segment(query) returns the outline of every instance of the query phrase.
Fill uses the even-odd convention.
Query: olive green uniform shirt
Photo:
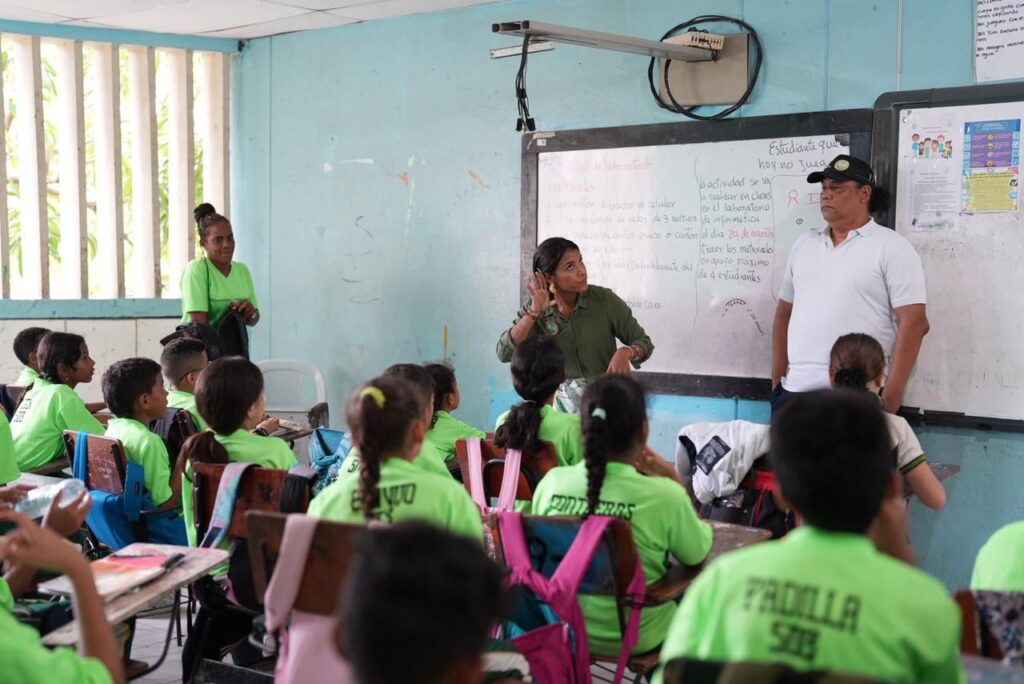
[[[379,484],[380,505],[376,514],[377,519],[390,523],[412,520],[428,521],[443,529],[483,541],[483,528],[479,511],[462,484],[456,482],[449,476],[434,475],[413,464],[398,457],[389,457],[381,464]],[[359,492],[360,480],[357,476],[338,479],[313,499],[308,510],[308,515],[326,520],[351,523],[362,523],[366,521]]]
[[[187,265],[181,275],[180,285],[183,314],[182,322],[189,322],[189,312],[208,312],[209,325],[215,328],[219,325],[232,301],[247,300],[254,308],[259,308],[251,275],[246,265],[238,261],[233,261],[228,275],[224,275],[206,256],[194,260]]]
[[[709,524],[699,519],[683,486],[668,478],[643,476],[630,464],[608,462],[596,514],[617,517],[630,522],[635,547],[640,556],[648,585],[662,579],[668,570],[670,556],[687,565],[695,565],[704,560],[711,548],[713,534]],[[536,488],[532,502],[532,513],[542,515],[584,516],[587,511],[587,471],[585,462],[572,466],[555,468],[547,473]],[[607,656],[617,655],[621,647],[622,636],[619,620],[619,611],[614,597],[579,595],[578,600],[585,617],[590,648],[594,653]],[[643,609],[638,640],[633,652],[640,653],[654,650],[664,639],[677,607],[673,602]]]
[[[1006,525],[996,531],[983,546],[977,556],[972,575],[970,585],[971,590],[979,590],[1009,592],[1024,592],[1024,520]]]
[[[875,677],[882,680],[944,684],[966,681],[959,657],[960,612],[943,585],[918,569],[883,554],[863,535],[832,532],[808,526],[791,531],[785,538],[725,554],[710,564],[687,590],[661,650],[662,663],[677,657],[728,662],[782,663],[801,671],[820,670]],[[660,670],[653,682],[663,682]]]
[[[44,465],[54,460],[64,452],[63,431],[68,430],[78,432],[84,431],[96,435],[103,435],[106,429],[88,410],[83,400],[73,389],[63,384],[53,384],[39,377],[26,394],[10,422],[16,459],[20,470],[25,471]]]
[[[643,351],[630,362],[637,368],[649,358],[654,349],[652,341],[637,321],[628,305],[610,289],[593,285],[579,295],[576,307],[568,317],[563,316],[556,307],[547,308],[530,330],[529,336],[542,334],[553,339],[565,356],[567,379],[584,378],[591,379],[604,374],[617,348],[616,339],[626,345],[634,345]],[[510,330],[506,330],[499,339],[496,350],[499,361],[510,362],[516,347],[510,336]],[[513,326],[531,309],[532,298],[527,297],[516,316]]]

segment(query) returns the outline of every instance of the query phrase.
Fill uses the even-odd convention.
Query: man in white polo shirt
[[[866,333],[876,338],[889,355],[888,375],[882,395],[886,410],[893,412],[899,409],[906,383],[915,363],[923,337],[928,331],[925,279],[921,260],[907,239],[871,220],[872,213],[888,208],[888,194],[874,184],[870,164],[860,159],[840,154],[822,171],[809,174],[808,183],[821,183],[821,211],[827,226],[800,236],[792,248],[780,293],[773,327],[772,372],[772,408],[776,408],[792,394],[829,387],[829,353],[837,338],[848,333]]]

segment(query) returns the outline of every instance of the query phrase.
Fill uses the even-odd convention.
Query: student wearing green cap
[[[21,472],[37,468],[53,461],[64,453],[63,431],[67,430],[102,435],[105,429],[91,413],[75,389],[78,384],[91,382],[95,369],[95,362],[90,356],[84,337],[70,333],[52,332],[44,336],[39,345],[40,376],[25,395],[10,422],[14,445],[14,454]]]
[[[413,464],[419,453],[432,414],[433,396],[397,374],[388,374],[372,380],[354,391],[347,402],[346,414],[353,441],[360,453],[361,465],[358,477],[341,477],[315,497],[309,506],[308,515],[331,521],[357,523],[379,520],[390,523],[411,520],[422,520],[452,532],[482,541],[483,531],[480,513],[463,486],[447,475],[434,475]]]
[[[708,524],[700,520],[673,466],[646,449],[648,430],[645,393],[639,384],[629,376],[611,375],[596,380],[584,390],[581,409],[585,449],[583,463],[556,468],[547,473],[538,485],[531,503],[534,514],[581,516],[596,514],[619,517],[629,522],[648,585],[662,579],[668,570],[670,557],[684,564],[695,565],[704,560],[711,548],[713,532]],[[579,595],[578,599],[586,620],[588,639],[592,653],[604,656],[616,656],[621,646],[622,636],[616,599],[612,597]],[[676,607],[673,602],[643,609],[635,653],[648,652],[658,647],[664,639]]]
[[[982,547],[977,555],[970,583],[970,589],[979,591],[1024,592],[1024,522],[1018,521],[1006,525],[995,532]]]
[[[941,683],[966,681],[959,659],[960,612],[943,585],[916,568],[878,551],[867,536],[905,509],[901,479],[895,466],[887,423],[877,399],[860,392],[833,390],[796,395],[774,417],[771,437],[773,465],[782,496],[800,515],[804,524],[779,541],[767,542],[723,555],[702,572],[686,592],[661,650],[661,663],[680,657],[710,661],[782,663],[801,671],[829,671],[896,681]],[[663,682],[660,670],[654,683]]]
[[[205,203],[195,207],[194,214],[200,239],[200,244],[206,254],[189,263],[181,274],[180,285],[183,314],[182,321],[186,323],[193,321],[207,324],[216,329],[229,311],[237,312],[247,325],[255,326],[260,320],[259,307],[251,275],[245,263],[233,260],[235,241],[232,227],[227,218],[217,213],[211,204]]]

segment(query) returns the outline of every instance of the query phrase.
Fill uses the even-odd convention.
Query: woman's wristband
[[[269,432],[264,428],[258,426],[251,431],[253,434],[265,437],[269,437]]]

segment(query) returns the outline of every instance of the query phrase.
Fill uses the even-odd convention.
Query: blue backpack
[[[144,470],[141,465],[128,461],[125,468],[124,491],[119,494],[90,489],[93,504],[86,518],[86,523],[100,542],[116,551],[132,543],[140,541],[188,546],[181,510],[169,510],[142,516],[143,512],[155,511],[158,507],[151,499],[144,486]],[[79,432],[76,442],[73,464],[73,476],[88,484],[88,432]]]
[[[312,487],[312,495],[316,496],[321,491],[337,479],[343,462],[352,447],[350,435],[345,432],[324,428],[316,428],[309,438],[308,451],[311,466],[315,471]]]

